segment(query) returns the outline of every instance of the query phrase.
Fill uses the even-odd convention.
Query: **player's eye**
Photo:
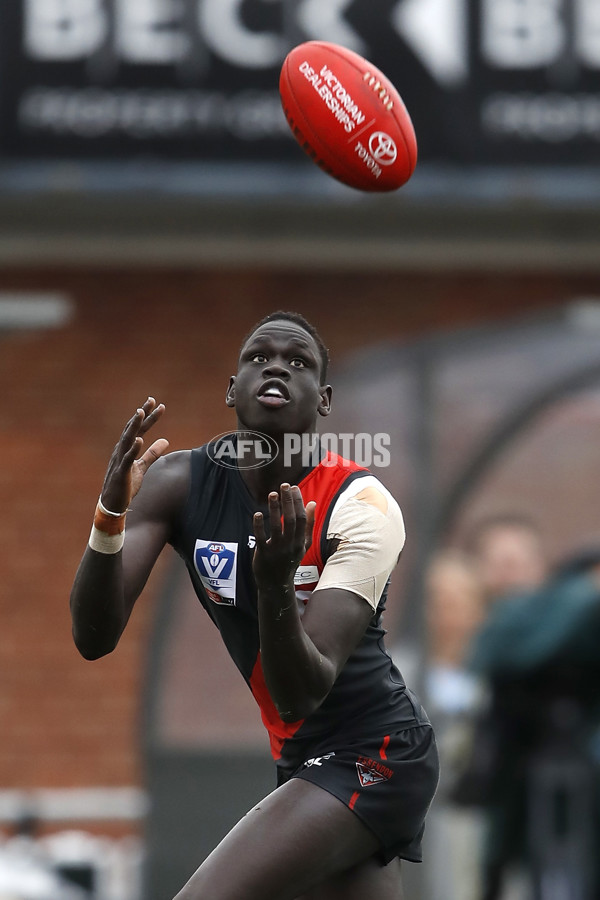
[[[307,363],[303,358],[297,357],[295,358],[294,358],[290,361],[290,365],[294,367],[303,368],[307,366]]]
[[[263,363],[267,362],[267,357],[262,353],[257,352],[252,354],[250,358],[252,362]]]

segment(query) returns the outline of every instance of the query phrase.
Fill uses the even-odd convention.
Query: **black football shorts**
[[[418,725],[389,734],[383,734],[371,739],[346,742],[341,746],[334,745],[319,756],[307,759],[293,771],[279,768],[278,780],[281,785],[292,777],[301,778],[323,788],[349,807],[375,833],[381,844],[381,855],[385,865],[397,856],[415,862],[420,862],[422,858],[421,844],[425,818],[437,786],[439,775],[439,762],[435,738],[431,725]]]

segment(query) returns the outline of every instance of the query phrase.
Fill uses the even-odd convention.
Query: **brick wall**
[[[142,783],[138,738],[140,695],[148,633],[162,567],[154,573],[115,654],[94,663],[82,661],[71,642],[68,593],[89,529],[107,458],[122,424],[151,391],[168,405],[162,429],[174,449],[196,445],[231,425],[223,399],[228,376],[233,372],[239,340],[255,320],[276,307],[298,309],[317,324],[338,359],[377,339],[405,339],[437,329],[543,309],[578,295],[600,294],[600,277],[517,275],[428,275],[404,273],[356,276],[293,273],[100,271],[0,271],[0,289],[61,289],[76,301],[73,321],[56,331],[0,335],[0,381],[2,385],[0,493],[1,518],[0,641],[0,787],[125,785]]]

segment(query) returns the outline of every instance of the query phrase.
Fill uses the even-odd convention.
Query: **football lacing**
[[[388,92],[377,77],[373,75],[369,72],[365,72],[363,78],[363,79],[379,96],[387,111],[391,111],[393,107],[393,102]]]

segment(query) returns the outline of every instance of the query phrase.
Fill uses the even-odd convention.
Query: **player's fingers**
[[[295,535],[296,520],[294,498],[291,486],[287,483],[282,483],[280,488],[284,535],[290,539],[293,539]]]
[[[143,438],[136,436],[131,445],[122,455],[122,463],[126,466],[132,466],[143,446]]]
[[[148,397],[144,404],[137,409],[135,413],[127,423],[121,437],[121,442],[128,450],[133,439],[137,436],[146,432],[160,417],[165,409],[164,404],[156,404],[156,400],[152,397]]]
[[[281,511],[281,506],[277,492],[271,492],[268,497],[270,531],[271,537],[275,541],[281,538],[282,534]]]
[[[114,449],[113,455],[116,460],[122,459],[130,453],[135,444],[136,439],[139,435],[141,426],[144,420],[144,411],[140,406],[126,424],[121,436]]]
[[[147,449],[137,462],[137,464],[142,473],[144,475],[148,468],[168,450],[169,442],[163,438],[159,438]]]
[[[295,541],[301,549],[304,545],[306,525],[306,513],[301,492],[299,487],[295,485],[291,488],[291,494],[294,507],[295,525]]]
[[[149,429],[155,425],[157,421],[161,418],[165,410],[165,405],[161,403],[158,405],[153,397],[149,397],[143,408],[145,415],[145,417],[140,427],[140,434],[145,434]]]
[[[137,433],[138,430],[145,417],[144,411],[142,407],[138,407],[134,414],[127,423],[124,430],[124,434],[130,434],[134,432]]]
[[[312,543],[312,539],[315,519],[316,501],[309,501],[306,507],[306,525],[304,541],[305,539],[305,550],[308,550]]]
[[[253,529],[256,540],[257,547],[263,549],[266,544],[266,537],[264,525],[264,518],[262,512],[256,512],[253,517]]]

